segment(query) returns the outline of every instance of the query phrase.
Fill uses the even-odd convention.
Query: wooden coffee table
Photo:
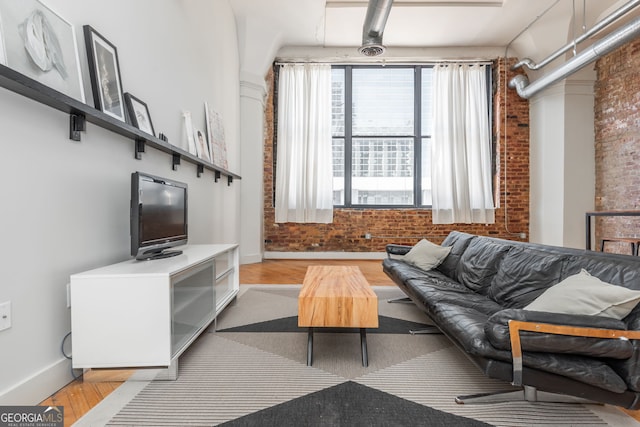
[[[366,338],[366,328],[378,328],[378,300],[375,294],[357,266],[310,266],[307,270],[298,299],[298,327],[308,327],[307,365],[311,367],[313,360],[313,338],[314,328],[360,328],[362,363],[364,367],[368,366],[368,358]]]

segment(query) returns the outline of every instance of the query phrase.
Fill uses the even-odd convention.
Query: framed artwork
[[[125,106],[123,98],[123,94],[120,71],[116,47],[105,38],[88,25],[83,26],[90,76],[95,108],[119,120],[126,122]]]
[[[185,132],[183,134],[183,138],[181,148],[193,155],[197,156],[198,154],[195,141],[191,115],[190,111],[182,111],[183,121],[183,128]],[[184,138],[186,135],[186,139]]]
[[[154,130],[147,105],[145,103],[129,93],[125,93],[124,97],[128,112],[131,124],[141,130],[155,136]]]
[[[6,53],[4,43],[3,32],[2,17],[0,14],[0,64],[5,65],[6,65]]]
[[[85,103],[85,97],[74,28],[71,24],[44,4],[41,0],[24,0],[18,1],[0,0],[0,63],[24,75],[77,100]]]
[[[207,140],[205,134],[201,129],[195,128],[194,131],[194,138],[196,146],[197,154],[199,158],[206,161],[211,162],[210,158],[208,145]]]
[[[226,169],[228,166],[225,137],[223,122],[220,114],[210,108],[205,101],[205,111],[207,130],[211,156],[211,161],[214,165],[222,167]]]

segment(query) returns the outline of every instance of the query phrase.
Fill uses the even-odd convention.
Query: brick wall
[[[334,222],[330,224],[319,224],[275,223],[274,218],[274,159],[274,95],[273,72],[269,73],[267,80],[270,87],[265,113],[264,198],[264,231],[266,251],[313,252],[335,251],[356,252],[381,252],[388,243],[414,244],[422,237],[439,243],[450,231],[455,230],[516,240],[520,240],[519,233],[528,233],[529,223],[529,108],[528,101],[520,99],[514,90],[508,89],[506,93],[507,101],[506,113],[504,108],[505,86],[505,71],[507,81],[514,75],[509,66],[516,61],[510,58],[506,68],[504,58],[494,63],[494,92],[493,137],[497,154],[495,179],[496,197],[500,207],[496,210],[496,223],[490,225],[472,224],[432,225],[431,220],[431,210],[424,209],[334,209]],[[366,239],[362,236],[369,232],[374,238]],[[508,214],[505,224],[505,204]]]
[[[596,193],[595,210],[640,210],[640,40],[625,45],[596,62],[597,79],[595,86],[595,144]],[[597,244],[603,236],[640,237],[640,218],[626,217],[597,218],[595,231]],[[611,252],[629,253],[629,245],[618,245],[612,244],[605,249]]]

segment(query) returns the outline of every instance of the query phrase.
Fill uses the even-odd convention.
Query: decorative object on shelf
[[[148,107],[144,102],[127,92],[124,95],[125,102],[128,110],[131,124],[141,130],[155,136],[155,135]]]
[[[89,25],[83,26],[88,62],[95,107],[108,115],[120,120],[126,122],[125,107],[123,100],[123,94],[120,71],[116,47],[96,31]]]
[[[228,168],[224,128],[221,115],[209,107],[207,102],[205,102],[205,111],[207,126],[208,139],[211,149],[211,161],[214,165],[226,168]]]
[[[208,162],[211,162],[208,143],[204,132],[200,129],[194,128],[194,138],[196,146],[197,152],[198,157]]]
[[[4,43],[3,28],[2,20],[2,16],[0,14],[0,64],[5,65],[6,65],[6,52]]]
[[[182,148],[192,154],[197,156],[198,154],[196,147],[192,122],[191,115],[190,111],[182,111],[183,119],[183,126],[185,131],[183,137]]]
[[[0,63],[5,65],[26,76],[80,101],[85,102],[84,90],[83,86],[74,28],[71,24],[39,0],[24,0],[20,1],[0,1]]]

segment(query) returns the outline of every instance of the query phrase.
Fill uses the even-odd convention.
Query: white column
[[[240,113],[241,123],[240,136],[241,144],[240,157],[242,181],[240,180],[241,189],[240,194],[240,264],[261,262],[263,253],[263,184],[264,134],[263,130],[266,90],[265,77],[246,72],[241,72],[240,83]]]
[[[593,86],[596,74],[591,70],[584,70],[557,84],[542,91],[531,100],[530,109],[530,240],[539,243],[580,248],[584,248],[584,212],[594,208],[595,185],[594,110]]]

